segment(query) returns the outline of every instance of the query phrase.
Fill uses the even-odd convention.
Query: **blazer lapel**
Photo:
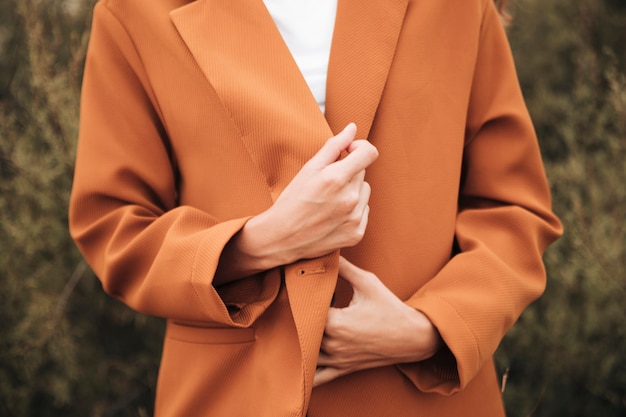
[[[252,157],[265,177],[274,200],[308,159],[313,155],[332,134],[315,100],[262,0],[198,0],[171,11],[170,16],[177,30],[204,74],[219,96],[234,122],[240,135]]]
[[[250,153],[267,180],[271,195],[275,199],[301,167],[321,146],[328,137],[339,131],[349,122],[355,122],[359,128],[358,136],[362,138],[368,136],[391,64],[409,0],[372,0],[365,2],[339,0],[328,73],[325,119],[321,113],[307,85],[262,0],[197,0],[174,10],[170,13],[173,23],[201,69],[222,100]]]
[[[364,138],[368,136],[389,71],[409,0],[375,0],[361,1],[339,0],[328,72],[326,104],[326,119],[333,131],[337,132],[350,122],[356,122],[358,129],[358,137]]]

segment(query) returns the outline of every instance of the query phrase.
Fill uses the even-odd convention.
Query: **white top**
[[[322,112],[325,110],[326,86],[327,71],[337,6],[337,0],[263,0],[266,6],[274,20],[283,38],[306,81]]]

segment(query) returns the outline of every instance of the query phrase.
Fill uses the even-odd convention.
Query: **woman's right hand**
[[[223,273],[215,277],[220,281],[225,282],[302,259],[319,257],[340,248],[353,246],[361,241],[368,223],[370,187],[364,179],[365,169],[377,159],[379,153],[374,146],[365,140],[355,140],[356,126],[351,122],[343,131],[328,140],[323,146],[302,168],[268,210],[249,220],[240,232],[234,236],[225,249],[220,264]]]

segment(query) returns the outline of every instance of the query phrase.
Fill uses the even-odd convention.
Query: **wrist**
[[[424,353],[424,359],[427,359],[433,356],[441,349],[443,342],[438,330],[424,313],[418,310],[413,310],[419,314],[415,315],[417,332],[421,336],[420,338],[421,348]]]
[[[407,359],[402,362],[418,362],[428,359],[436,354],[443,345],[442,339],[438,331],[425,314],[411,307],[407,306],[410,310],[407,322],[409,327],[407,334],[410,339],[405,342],[409,350]]]
[[[271,269],[278,266],[287,264],[296,261],[294,260],[285,244],[287,237],[281,231],[280,223],[275,220],[270,212],[266,211],[250,219],[236,236],[233,242],[241,256],[244,264],[258,272]]]
[[[277,240],[261,214],[248,220],[244,225],[228,242],[223,248],[213,282],[215,287],[266,271],[283,264],[284,260],[280,256],[280,249],[276,247]]]

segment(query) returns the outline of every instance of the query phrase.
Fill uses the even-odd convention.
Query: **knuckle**
[[[346,243],[347,246],[350,247],[356,246],[357,244],[361,242],[364,236],[364,233],[357,231],[350,237]]]
[[[325,189],[332,192],[337,190],[344,186],[344,180],[333,172],[326,172],[319,176],[320,185]]]
[[[325,328],[325,333],[330,336],[332,337],[335,333],[337,325],[337,321],[336,314],[333,313],[333,309],[328,312]]]
[[[377,148],[373,145],[370,143],[371,148],[370,150],[372,159],[374,160],[378,158],[379,154],[379,152]]]
[[[366,181],[364,181],[362,185],[363,191],[365,193],[368,195],[368,199],[369,201],[369,196],[371,193],[371,185]]]
[[[360,199],[360,194],[357,189],[352,191],[346,192],[343,197],[340,204],[341,204],[342,211],[346,213],[351,215],[350,218],[354,218],[354,214],[352,214],[355,209],[359,203]]]
[[[336,343],[331,340],[324,339],[321,345],[321,350],[327,354],[325,355],[332,356],[334,352],[335,354],[336,352]]]
[[[346,221],[346,223],[350,229],[352,235],[358,236],[362,217],[360,214],[354,213],[350,215],[350,216]]]
[[[353,221],[351,225],[352,227],[352,231],[346,243],[349,247],[355,246],[362,241],[365,235],[367,220],[360,216]]]
[[[328,314],[325,328],[325,332],[330,338],[328,341],[332,342],[333,338],[338,336],[342,334],[343,329],[342,318],[341,319],[342,314],[340,312],[331,310]]]
[[[354,148],[358,148],[361,153],[362,158],[370,163],[377,159],[379,155],[378,149],[370,142],[363,139],[361,139],[354,142]]]

